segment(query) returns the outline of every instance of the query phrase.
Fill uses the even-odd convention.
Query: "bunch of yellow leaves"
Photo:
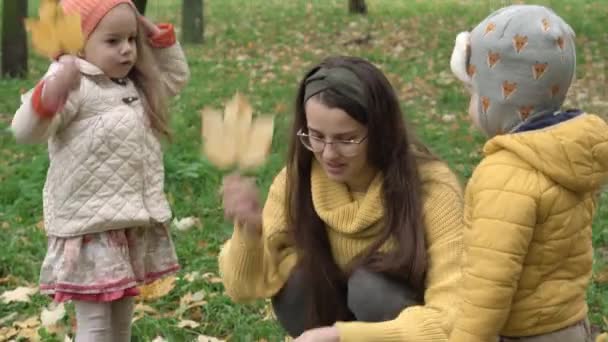
[[[50,58],[55,58],[58,54],[63,53],[75,54],[82,49],[84,43],[84,39],[81,27],[81,20],[79,14],[65,14],[58,0],[42,0],[39,9],[39,20],[26,19],[25,23],[26,29],[32,34],[32,44],[35,50],[40,54]]]
[[[235,166],[242,170],[251,169],[261,166],[265,161],[270,150],[273,132],[273,118],[269,116],[259,116],[254,119],[252,106],[244,96],[237,92],[231,100],[226,104],[224,114],[214,109],[205,108],[201,111],[203,147],[202,153],[218,168],[225,169]]]

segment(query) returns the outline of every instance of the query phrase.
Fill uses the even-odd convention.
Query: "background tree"
[[[0,68],[3,77],[22,77],[26,76],[28,69],[28,57],[27,38],[24,25],[24,20],[27,15],[28,1],[20,0],[3,0],[2,23],[2,36],[1,49],[2,55]]]
[[[182,5],[182,41],[186,43],[202,43],[204,34],[203,9],[203,0],[183,0]]]
[[[350,13],[363,14],[367,14],[367,7],[365,1],[366,0],[349,0],[349,11]]]
[[[145,14],[145,12],[148,0],[134,0],[134,2],[138,10],[141,14]]]

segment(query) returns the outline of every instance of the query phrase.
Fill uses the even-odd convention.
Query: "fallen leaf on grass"
[[[177,317],[181,318],[185,312],[193,308],[202,306],[208,303],[204,300],[206,293],[205,295],[204,289],[193,294],[189,292],[180,299],[180,305],[178,309],[177,309],[175,313]]]
[[[204,290],[202,290],[197,292],[192,295],[192,302],[197,302],[202,301],[205,297],[206,294]]]
[[[30,296],[37,293],[38,289],[34,287],[17,287],[16,289],[4,292],[1,296],[3,303],[20,302],[30,302]]]
[[[225,341],[214,337],[203,335],[199,335],[196,341],[199,342],[222,342]]]
[[[38,333],[38,327],[33,327],[35,328],[29,328],[21,330],[19,332],[17,336],[19,338],[23,338],[30,342],[37,342],[41,341],[41,337]]]
[[[190,320],[181,320],[177,325],[177,327],[182,329],[185,328],[189,328],[193,329],[199,327],[200,325],[200,324],[194,321]]]
[[[65,307],[63,303],[58,304],[53,302],[49,306],[49,307],[42,310],[40,317],[41,325],[50,333],[55,334],[58,336],[66,336],[67,327],[62,324],[59,324],[61,320],[65,317],[66,313]]]
[[[608,284],[608,266],[605,266],[605,267],[594,275],[594,281],[598,284]]]
[[[184,279],[188,281],[188,282],[192,282],[199,278],[200,278],[200,273],[196,271],[188,273],[184,276]]]
[[[162,297],[169,293],[175,286],[176,276],[170,276],[155,281],[149,284],[145,285],[139,287],[140,293],[137,298],[141,300],[154,300]]]
[[[17,335],[19,331],[16,328],[12,327],[4,327],[0,328],[0,341],[7,341]]]
[[[49,334],[54,334],[59,338],[63,337],[67,337],[69,338],[67,334],[68,330],[68,328],[64,325],[58,324],[53,326],[47,327],[45,328],[46,332],[51,333]]]
[[[175,218],[172,223],[177,230],[182,231],[186,231],[196,226],[200,226],[201,223],[199,218],[193,217],[187,217],[181,219]]]
[[[262,319],[263,321],[276,320],[276,319],[272,305],[271,300],[267,299],[266,301],[265,299],[265,305],[260,309],[259,314],[263,317]]]
[[[159,312],[155,309],[147,305],[142,303],[138,303],[135,307],[132,322],[133,323],[142,318],[147,314],[153,317],[157,317],[159,316]]]
[[[13,324],[13,326],[19,329],[25,329],[30,328],[37,327],[41,324],[37,316],[32,316],[23,321],[18,321]]]
[[[202,277],[203,279],[212,284],[215,284],[222,283],[222,279],[215,274],[210,272],[203,274]]]
[[[192,302],[192,296],[193,296],[191,292],[188,292],[180,298],[180,306],[183,306],[188,304]]]
[[[456,115],[452,114],[445,114],[441,116],[441,120],[445,123],[450,123],[456,121]]]
[[[137,312],[145,313],[149,314],[156,315],[159,313],[156,309],[152,307],[142,303],[137,303],[134,309],[134,312],[139,313]]]
[[[0,337],[11,335],[11,337],[23,338],[27,340],[32,342],[36,342],[40,341],[40,337],[38,334],[38,330],[40,326],[40,322],[37,316],[32,316],[23,321],[18,321],[13,323],[13,328],[10,328],[7,332],[0,330]]]
[[[55,325],[65,316],[66,312],[65,308],[63,303],[57,304],[51,303],[48,308],[43,309],[41,313],[40,318],[42,326],[46,327],[50,327]]]
[[[190,309],[189,314],[190,319],[201,322],[204,318],[204,314],[200,307],[197,307]]]
[[[18,278],[17,278],[12,275],[8,275],[8,276],[0,278],[0,285],[5,285],[10,283],[14,283],[15,285],[18,281]]]

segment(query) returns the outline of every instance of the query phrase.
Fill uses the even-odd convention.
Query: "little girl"
[[[63,55],[52,63],[47,73],[34,89],[25,94],[12,122],[12,129],[19,142],[48,142],[50,164],[43,193],[44,223],[48,238],[48,250],[42,265],[40,280],[41,292],[53,296],[55,301],[74,300],[77,319],[77,341],[130,341],[133,301],[138,285],[150,282],[177,271],[179,266],[167,224],[172,214],[164,192],[164,169],[160,138],[168,135],[167,98],[176,94],[188,81],[189,71],[182,49],[176,41],[173,27],[167,23],[156,26],[140,15],[131,0],[63,0],[61,4],[65,12],[79,14],[85,39],[84,47],[77,56]]]

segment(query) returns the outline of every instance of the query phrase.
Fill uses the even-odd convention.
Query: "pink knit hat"
[[[106,14],[112,9],[118,5],[123,4],[129,4],[136,10],[135,6],[131,0],[61,0],[61,4],[65,13],[78,13],[81,17],[81,23],[84,36],[87,38]]]

